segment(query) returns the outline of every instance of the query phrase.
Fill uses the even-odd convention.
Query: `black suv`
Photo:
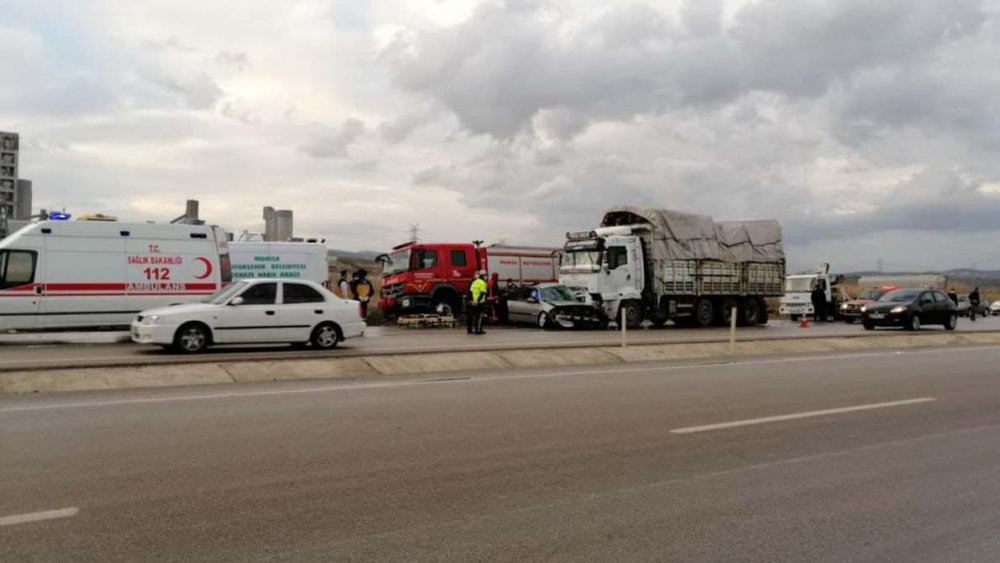
[[[862,312],[862,322],[865,329],[871,330],[878,326],[902,327],[914,331],[919,330],[924,325],[943,325],[948,331],[957,328],[958,316],[955,303],[940,291],[925,289],[900,289],[886,294],[875,303],[865,306]]]

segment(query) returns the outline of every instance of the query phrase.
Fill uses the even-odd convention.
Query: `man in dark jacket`
[[[975,322],[978,311],[981,301],[981,299],[978,287],[977,287],[969,294],[970,310],[970,321]]]
[[[811,294],[811,300],[814,310],[814,315],[817,322],[826,321],[826,298],[825,289],[821,281],[817,281]]]

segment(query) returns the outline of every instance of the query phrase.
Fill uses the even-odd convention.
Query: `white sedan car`
[[[132,340],[138,343],[159,345],[190,354],[201,352],[211,345],[275,343],[310,344],[316,349],[327,350],[334,348],[345,339],[363,336],[366,328],[358,302],[341,299],[323,287],[313,282],[269,279],[235,281],[203,303],[187,304],[149,310],[141,313],[131,325]]]

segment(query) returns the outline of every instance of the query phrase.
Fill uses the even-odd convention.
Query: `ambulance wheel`
[[[200,353],[206,350],[210,343],[209,329],[201,323],[188,323],[180,327],[175,335],[173,349],[184,354],[195,354]]]
[[[337,347],[337,346],[342,339],[340,331],[338,327],[332,323],[323,323],[316,327],[313,332],[311,339],[312,346],[316,349],[323,350],[331,350]]]

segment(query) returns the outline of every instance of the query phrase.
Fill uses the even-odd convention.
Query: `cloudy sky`
[[[203,217],[236,230],[262,231],[261,206],[295,209],[297,234],[326,236],[336,248],[380,250],[405,240],[410,223],[420,223],[423,238],[559,245],[562,232],[595,226],[605,206],[649,203],[729,219],[776,218],[782,221],[791,268],[829,260],[837,270],[873,268],[881,257],[887,269],[1000,268],[1000,8],[997,0],[661,0],[608,2],[604,0],[5,0],[0,30],[0,129],[22,133],[21,175],[34,181],[37,207],[112,213],[128,219],[167,219],[182,213],[185,198],[201,199]]]

